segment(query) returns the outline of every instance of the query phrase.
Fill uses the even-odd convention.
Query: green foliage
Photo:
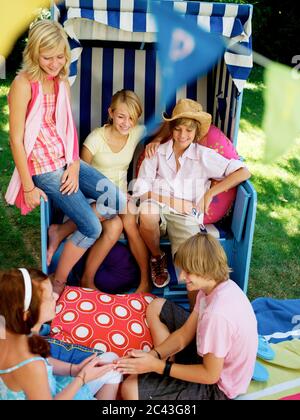
[[[277,61],[292,66],[292,61],[293,57],[300,54],[299,20],[299,15],[297,2],[290,0],[283,1],[279,0],[214,0],[214,2],[223,3],[250,4],[254,5],[253,14],[253,49],[257,52],[267,57],[272,60]],[[213,2],[209,0],[207,2]]]
[[[0,268],[2,269],[20,266],[39,266],[39,251],[40,247],[39,238],[39,210],[37,209],[27,216],[21,216],[19,210],[6,204],[4,198],[5,192],[14,167],[14,165],[8,141],[8,116],[7,95],[11,82],[10,78],[0,82],[0,179]]]
[[[245,158],[252,175],[251,179],[258,194],[258,203],[250,275],[248,295],[252,299],[261,296],[267,296],[286,299],[291,298],[299,298],[300,274],[299,256],[300,252],[300,235],[299,231],[300,221],[300,188],[299,184],[300,170],[300,142],[284,156],[269,165],[262,162],[265,138],[262,128],[262,118],[264,110],[263,93],[266,87],[263,80],[263,69],[255,66],[244,90],[244,96],[238,143],[238,151]]]

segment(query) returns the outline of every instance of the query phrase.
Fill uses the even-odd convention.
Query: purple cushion
[[[118,242],[114,246],[109,253],[99,268],[95,276],[95,284],[97,288],[103,292],[112,294],[117,293],[125,293],[130,289],[138,286],[140,277],[140,271],[136,262],[129,249],[125,245]]]

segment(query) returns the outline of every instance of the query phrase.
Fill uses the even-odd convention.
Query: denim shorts
[[[102,229],[101,223],[89,204],[88,199],[96,200],[97,211],[105,218],[109,219],[121,212],[126,208],[127,198],[124,193],[107,178],[97,170],[84,162],[80,160],[79,181],[79,190],[69,195],[60,193],[61,181],[65,168],[61,168],[48,173],[33,176],[33,180],[35,185],[46,193],[47,195],[55,204],[59,208],[77,225],[77,231],[74,232],[71,238],[72,242],[77,246],[88,249],[97,240],[101,233]]]

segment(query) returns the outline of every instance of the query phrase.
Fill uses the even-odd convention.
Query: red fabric
[[[99,349],[105,351],[111,351],[121,356],[125,355],[130,349],[150,350],[153,345],[149,329],[146,323],[145,313],[148,305],[156,296],[147,293],[122,295],[113,295],[104,293],[94,290],[84,289],[77,287],[66,287],[57,304],[56,312],[57,314],[52,322],[50,336],[68,343],[76,343],[87,347]]]
[[[300,393],[292,395],[282,398],[280,399],[282,400],[300,400]]]

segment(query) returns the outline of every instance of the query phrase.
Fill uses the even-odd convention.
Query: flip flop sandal
[[[269,377],[269,373],[268,371],[263,365],[256,361],[255,364],[254,371],[252,376],[252,380],[259,382],[264,382],[268,381]]]
[[[266,340],[263,336],[259,335],[258,338],[258,345],[257,356],[262,359],[265,360],[269,361],[274,359],[275,357],[275,353],[274,351]]]

